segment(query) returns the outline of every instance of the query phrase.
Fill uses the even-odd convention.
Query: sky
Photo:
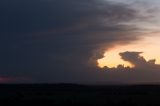
[[[146,58],[144,59],[147,59],[148,60],[153,58],[156,59],[156,64],[160,64],[160,55],[159,57],[160,52],[159,48],[160,42],[157,40],[160,39],[160,37],[158,37],[159,32],[158,34],[154,33],[155,36],[156,34],[157,36],[155,37],[151,37],[149,36],[154,36],[152,35],[148,36],[143,39],[144,40],[134,42],[134,43],[127,45],[117,45],[113,48],[109,50],[104,53],[104,57],[97,60],[98,62],[98,66],[103,68],[104,66],[115,67],[120,64],[125,64],[123,65],[133,67],[133,65],[128,62],[122,60],[120,55],[117,54],[124,51],[139,51],[144,53],[140,54]]]
[[[0,0],[0,15],[1,13],[0,22],[0,83],[69,83],[92,84],[120,84],[127,83],[125,84],[160,83],[160,50],[159,46],[160,32],[159,28],[160,26],[160,0],[29,0],[25,1],[19,0]]]

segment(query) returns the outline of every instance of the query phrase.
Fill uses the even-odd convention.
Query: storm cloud
[[[140,28],[129,22],[133,22],[135,20],[142,20],[142,18],[135,9],[126,4],[120,3],[112,3],[111,1],[97,0],[29,0],[25,1],[17,0],[7,0],[3,1],[0,1],[0,15],[1,13],[0,22],[0,76],[23,77],[28,77],[33,79],[30,82],[75,82],[96,82],[103,80],[107,80],[107,78],[101,73],[96,65],[96,60],[103,55],[104,51],[110,48],[115,45],[120,44],[128,44],[133,41],[138,40],[141,34]]]

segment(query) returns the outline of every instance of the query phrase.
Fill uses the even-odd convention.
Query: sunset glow
[[[143,40],[134,42],[132,44],[126,45],[118,45],[108,51],[106,51],[103,58],[97,60],[98,64],[99,67],[102,68],[105,66],[109,67],[110,68],[117,67],[117,65],[121,64],[125,66],[125,67],[130,66],[128,67],[133,67],[133,65],[128,62],[122,60],[120,56],[119,57],[119,53],[126,51],[139,51],[144,52],[140,55],[144,57],[145,57],[146,60],[152,59],[156,59],[156,64],[159,64],[160,62],[160,54],[159,56],[160,52],[159,47],[160,43],[159,41],[160,37],[156,36],[159,35],[160,35],[160,33],[155,33],[157,34],[153,33],[155,34],[151,34],[149,35],[153,35],[151,36],[149,37],[145,37]],[[153,36],[154,36],[155,37],[151,37]]]

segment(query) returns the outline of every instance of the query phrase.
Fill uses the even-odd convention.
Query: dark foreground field
[[[75,105],[73,106],[82,105],[93,105],[100,106],[104,105],[107,106],[120,105],[137,106],[141,106],[160,105],[160,86],[158,85],[141,85],[113,86],[88,86],[84,85],[64,84],[30,84],[24,85],[20,84],[22,85],[0,85],[0,104],[9,103],[15,104],[18,103],[27,104],[32,102],[32,104],[59,105]]]

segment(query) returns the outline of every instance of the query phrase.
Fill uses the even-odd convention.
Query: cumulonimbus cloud
[[[1,37],[0,42],[0,71],[0,75],[17,76],[24,76],[34,77],[34,82],[61,82],[66,81],[71,82],[75,81],[79,82],[84,80],[86,81],[91,80],[89,81],[95,80],[98,75],[97,81],[102,77],[97,74],[96,59],[103,55],[104,51],[113,46],[119,44],[127,44],[133,41],[138,40],[141,34],[140,28],[132,24],[136,20],[142,20],[143,17],[139,16],[140,14],[133,8],[126,4],[120,3],[112,3],[112,1],[96,0],[29,0],[25,1],[19,0],[4,0],[0,2],[1,11],[0,12],[1,15],[0,32]]]

